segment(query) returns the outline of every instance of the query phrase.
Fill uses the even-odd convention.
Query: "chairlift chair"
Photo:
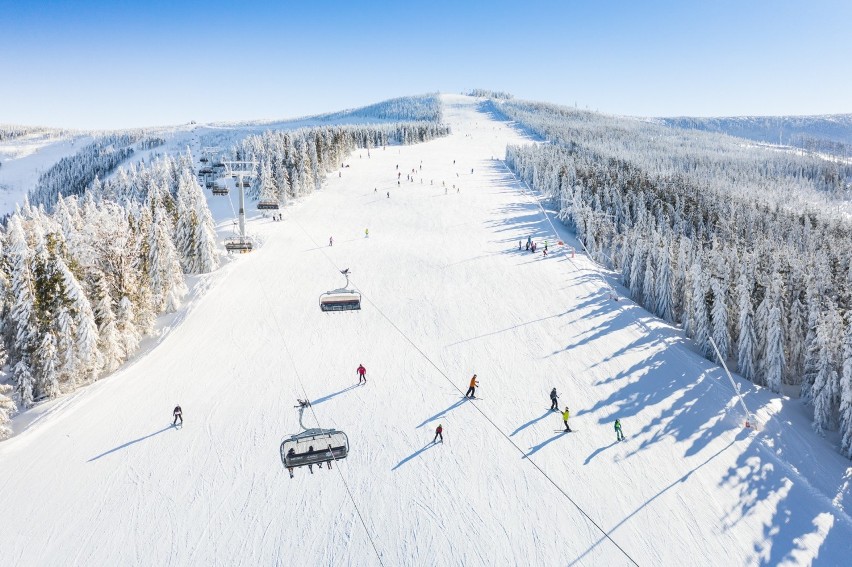
[[[348,268],[340,271],[346,278],[346,287],[334,290],[330,290],[320,295],[319,302],[322,311],[348,311],[361,309],[361,295],[358,291],[349,288],[349,272]]]
[[[253,245],[252,241],[249,237],[237,236],[235,237],[225,239],[224,244],[228,253],[234,252],[243,253],[251,252],[253,249]]]
[[[210,167],[204,167],[199,169],[198,173],[201,175],[209,175],[213,174],[213,169]]]
[[[280,208],[277,200],[262,200],[258,202],[257,208],[260,210],[277,210]]]
[[[325,463],[337,460],[345,459],[348,455],[349,449],[348,437],[344,432],[333,429],[312,428],[291,436],[280,444],[280,451],[282,462],[287,468]],[[288,454],[292,448],[294,453]]]
[[[219,185],[214,183],[212,190],[212,195],[223,195],[227,196],[229,193],[229,188],[225,185]]]
[[[210,160],[205,156],[202,156],[199,161],[202,163],[206,163]]]

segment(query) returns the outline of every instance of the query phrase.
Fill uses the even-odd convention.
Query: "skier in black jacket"
[[[178,420],[180,420],[181,426],[183,422],[182,417],[182,411],[181,407],[178,405],[174,408],[173,412],[174,418],[173,425],[176,425]]]
[[[550,391],[551,406],[550,410],[554,411],[558,411],[558,397],[557,392],[555,387]]]

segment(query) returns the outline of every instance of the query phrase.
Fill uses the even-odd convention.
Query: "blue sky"
[[[91,1],[0,0],[0,122],[91,128],[109,128],[211,121],[292,117],[354,107],[397,96],[435,91],[458,92],[475,87],[509,91],[519,98],[548,101],[611,113],[647,116],[852,113],[852,1],[842,0],[570,1],[417,1],[373,2],[316,0],[257,2],[125,0]]]

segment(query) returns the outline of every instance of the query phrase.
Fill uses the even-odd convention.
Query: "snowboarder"
[[[180,420],[181,426],[183,422],[182,417],[182,410],[179,404],[174,408],[173,412],[174,418],[173,425],[176,425],[178,420]]]
[[[466,397],[475,398],[475,388],[479,385],[477,380],[477,376],[478,375],[474,374],[471,379],[469,388],[465,396]]]
[[[624,436],[622,431],[622,427],[619,419],[616,419],[614,424],[614,428],[616,433],[617,439],[617,441],[622,441],[624,440]]]
[[[436,429],[435,432],[435,436],[432,443],[436,443],[439,438],[443,444],[442,427],[442,426],[443,425],[439,424]]]
[[[366,378],[366,371],[365,367],[361,364],[360,363],[356,371],[359,377],[359,384],[364,383],[365,385],[367,381]]]
[[[295,449],[291,447],[287,453],[287,459],[290,459],[295,456]],[[287,467],[289,472],[290,478],[294,478],[294,467],[290,466]]]
[[[566,429],[567,432],[571,432],[571,430],[568,424],[568,421],[570,417],[570,412],[568,407],[566,406],[564,411],[562,413],[563,422],[564,422]]]
[[[333,244],[333,237],[330,236],[329,239],[329,246],[331,247]]]
[[[551,406],[550,410],[554,411],[558,411],[558,395],[555,387],[550,391]]]

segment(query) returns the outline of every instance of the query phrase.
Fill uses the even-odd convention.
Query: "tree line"
[[[671,129],[638,121],[536,103],[510,102],[494,107],[552,143],[507,147],[506,162],[515,174],[558,204],[560,218],[571,224],[592,258],[618,271],[634,299],[657,316],[682,326],[707,358],[715,359],[709,338],[713,338],[723,357],[745,378],[779,393],[797,390],[803,401],[813,408],[813,427],[819,432],[839,430],[843,455],[852,456],[852,224],[838,211],[847,206],[852,188],[852,167],[811,157],[745,146],[741,141],[725,136]]]

